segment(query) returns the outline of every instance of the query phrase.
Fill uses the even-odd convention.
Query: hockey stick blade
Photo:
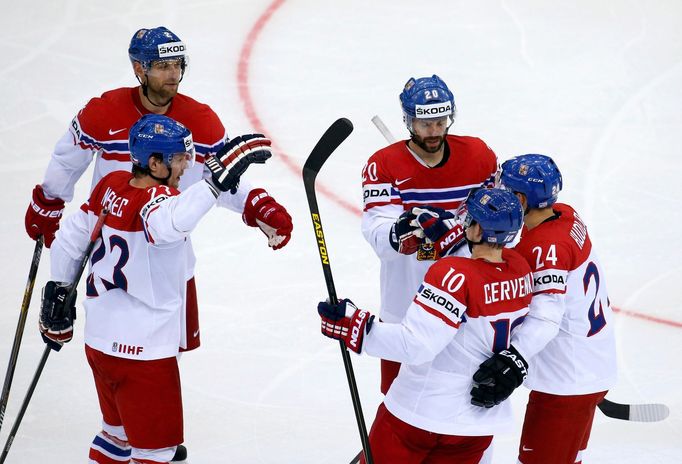
[[[340,118],[333,123],[325,132],[312,150],[303,167],[303,177],[306,185],[313,184],[315,178],[323,165],[329,157],[352,132],[353,128],[351,121],[346,118]]]
[[[634,405],[615,403],[605,399],[597,405],[602,413],[608,417],[621,420],[626,420],[640,422],[656,422],[664,420],[668,417],[670,412],[668,406],[663,404],[632,404]]]

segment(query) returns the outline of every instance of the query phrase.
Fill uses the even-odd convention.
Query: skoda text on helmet
[[[523,225],[523,213],[521,203],[513,193],[502,189],[494,189],[479,188],[471,193],[466,202],[467,213],[464,222],[465,229],[475,223],[480,224],[482,231],[482,238],[480,243],[499,244],[511,243]]]
[[[185,126],[166,116],[153,114],[143,115],[132,127],[129,136],[129,147],[132,164],[140,168],[149,170],[149,158],[153,155],[159,155],[170,170],[170,164],[174,155],[184,153],[188,154],[190,168],[194,163],[195,151],[191,133]]]
[[[186,53],[186,47],[179,37],[165,27],[162,26],[149,29],[144,28],[137,31],[133,36],[130,42],[128,52],[131,63],[138,62],[148,71],[153,61],[174,60],[180,60],[182,68],[183,74],[188,63],[188,57]]]
[[[525,194],[528,208],[544,208],[553,205],[557,200],[563,185],[562,176],[556,164],[551,157],[540,154],[525,154],[506,161],[501,166],[500,182],[502,187],[513,192]]]
[[[405,85],[399,97],[403,113],[403,119],[409,131],[413,134],[413,126],[412,124],[414,119],[435,119],[444,117],[448,117],[448,129],[454,120],[456,109],[453,95],[445,83],[435,73],[432,77],[410,78]]]

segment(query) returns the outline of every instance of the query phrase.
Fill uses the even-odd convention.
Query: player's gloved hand
[[[359,309],[348,299],[342,299],[335,306],[327,301],[318,303],[318,312],[321,318],[321,330],[322,334],[333,339],[342,340],[345,344],[347,348],[357,353],[361,353],[363,340],[366,333],[369,333],[375,316],[366,311]]]
[[[49,248],[55,237],[55,233],[59,228],[59,222],[62,216],[64,205],[64,201],[58,198],[52,199],[48,199],[45,195],[41,185],[36,185],[32,194],[32,200],[27,210],[25,217],[25,225],[26,231],[31,239],[36,240],[41,234],[44,238],[45,246]]]
[[[292,219],[285,208],[281,205],[263,189],[257,188],[249,192],[242,217],[244,222],[251,227],[259,227],[262,232],[268,237],[268,245],[275,250],[279,249],[285,246],[291,238],[291,234],[293,227]]]
[[[499,404],[508,398],[516,388],[520,386],[527,377],[528,363],[511,344],[508,349],[500,351],[482,363],[473,377],[474,385],[471,391],[471,403],[477,406],[489,408]]]
[[[416,216],[416,220],[426,236],[433,244],[438,257],[441,257],[456,252],[460,247],[466,243],[466,239],[463,227],[457,222],[453,214],[441,208],[429,206],[412,208],[412,212]]]
[[[214,157],[210,156],[206,158],[206,165],[212,173],[212,177],[208,179],[210,185],[222,192],[229,191],[234,194],[239,184],[240,177],[252,163],[262,164],[272,156],[271,141],[262,134],[248,134],[235,137],[223,146]]]
[[[49,281],[43,289],[41,309],[39,319],[39,327],[43,340],[52,349],[56,351],[60,350],[63,344],[69,342],[73,336],[73,322],[76,318],[76,310],[75,306],[76,292],[70,302],[65,301],[72,286],[59,282]]]
[[[392,247],[398,252],[402,254],[409,255],[415,253],[418,249],[420,244],[424,242],[424,234],[422,230],[416,222],[416,217],[411,209],[402,213],[394,223],[391,228],[389,234],[389,240]]]

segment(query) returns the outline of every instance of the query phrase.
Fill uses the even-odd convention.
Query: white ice
[[[248,84],[257,117],[284,154],[300,165],[326,127],[341,115],[355,122],[355,131],[323,168],[318,180],[336,195],[361,207],[360,172],[365,160],[385,143],[369,119],[379,113],[392,131],[405,136],[397,96],[407,78],[438,73],[455,92],[458,114],[453,133],[481,136],[502,159],[529,151],[554,155],[563,171],[566,187],[561,197],[581,211],[607,271],[612,304],[646,315],[679,322],[681,197],[678,188],[682,126],[682,4],[677,0],[637,1],[578,0],[569,2],[531,1],[284,0],[253,45]],[[294,237],[285,250],[268,250],[264,236],[224,210],[213,211],[195,232],[202,325],[202,348],[181,358],[187,441],[191,463],[347,463],[360,447],[338,345],[320,336],[315,304],[326,292],[300,177],[284,165],[281,157],[251,171],[250,180],[268,188],[291,212],[295,222]],[[86,100],[108,89],[136,84],[125,52],[132,33],[139,27],[165,25],[182,37],[191,52],[191,68],[180,90],[213,106],[232,135],[255,130],[240,101],[236,78],[239,53],[253,24],[269,5],[268,1],[45,1],[3,3],[0,30],[4,66],[0,67],[0,142],[7,162],[1,184],[0,371],[4,375],[34,244],[24,234],[23,217],[33,186],[41,181],[54,143]],[[682,461],[679,349],[682,329],[621,315],[617,316],[620,380],[608,396],[619,403],[662,402],[671,406],[672,414],[664,423],[644,424],[611,420],[597,413],[586,463],[678,463]],[[97,401],[82,345],[82,322],[79,318],[76,339],[49,360],[10,453],[7,464],[86,463],[89,442],[100,427]],[[358,217],[322,196],[320,206],[338,292],[370,310],[378,307],[378,261],[360,234]],[[0,441],[4,443],[44,345],[35,328],[40,289],[48,277],[49,253],[44,254]],[[353,358],[368,427],[379,402],[377,360]],[[495,463],[514,463],[526,393],[520,390],[513,399],[518,421],[517,432],[496,437]],[[89,180],[82,179],[70,212],[87,196]]]

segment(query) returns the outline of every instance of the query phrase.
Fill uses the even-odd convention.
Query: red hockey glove
[[[245,223],[252,227],[259,227],[262,232],[268,237],[268,245],[275,250],[282,248],[289,242],[293,228],[292,219],[285,208],[281,205],[263,189],[257,188],[251,190],[247,198],[242,218]]]
[[[76,317],[76,310],[75,306],[76,292],[70,302],[66,301],[71,286],[59,282],[49,281],[43,289],[41,309],[39,317],[39,329],[44,342],[49,345],[52,350],[59,351],[64,343],[69,342],[73,336],[73,322]]]
[[[441,208],[426,206],[413,208],[412,211],[416,217],[417,221],[427,238],[433,243],[436,253],[439,258],[457,251],[460,247],[466,243],[466,239],[463,227],[456,221],[453,214]]]
[[[371,315],[368,311],[360,310],[349,299],[342,299],[335,306],[327,301],[318,303],[318,313],[321,318],[321,331],[323,335],[335,339],[344,341],[347,348],[357,353],[361,353],[363,340],[366,333],[369,333],[375,316]]]
[[[55,233],[59,228],[59,222],[62,216],[64,205],[64,201],[58,198],[52,199],[46,198],[43,189],[41,185],[36,185],[32,194],[32,200],[26,212],[25,219],[25,225],[26,231],[31,239],[36,240],[41,234],[44,238],[45,246],[49,248],[55,237]]]

